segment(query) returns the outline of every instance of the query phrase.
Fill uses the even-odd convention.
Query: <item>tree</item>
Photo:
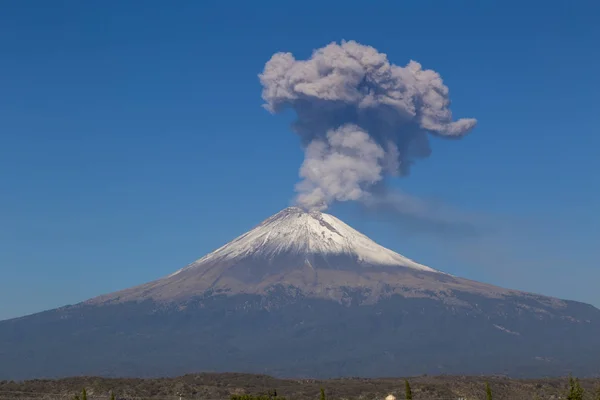
[[[581,386],[579,381],[580,380],[571,376],[569,378],[569,392],[567,396],[567,400],[583,400],[584,390]]]
[[[486,381],[486,399],[488,400],[492,400],[492,393],[491,388],[488,381],[487,383]]]
[[[600,387],[599,385],[596,389],[594,396],[594,400],[600,400]]]
[[[320,391],[320,400],[326,400],[326,396],[325,393],[324,388],[321,388]]]
[[[85,388],[83,388],[82,393],[81,400],[87,400],[87,393]]]
[[[572,375],[569,375],[569,387],[567,395],[567,400],[573,400],[573,396],[575,384],[574,377],[573,379]]]
[[[405,379],[405,399],[408,400],[412,400],[412,391],[409,383],[408,380]]]
[[[111,391],[110,398],[110,400],[115,400],[115,396],[114,392]]]
[[[580,379],[576,379],[575,386],[575,399],[578,400],[583,400],[584,394],[584,390],[581,386],[579,380]]]

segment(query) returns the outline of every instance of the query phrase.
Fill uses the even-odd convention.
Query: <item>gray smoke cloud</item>
[[[469,133],[476,124],[476,119],[452,119],[448,89],[436,71],[423,69],[419,63],[411,61],[404,67],[391,64],[385,55],[374,48],[351,41],[342,41],[341,44],[333,43],[314,51],[308,60],[296,60],[291,53],[278,52],[268,61],[259,77],[263,88],[264,107],[272,113],[279,113],[287,109],[293,109],[298,117],[291,127],[301,137],[305,152],[305,159],[300,169],[301,182],[296,185],[298,205],[311,210],[323,210],[336,201],[355,201],[368,202],[374,195],[373,189],[384,182],[386,177],[407,175],[414,161],[429,156],[431,152],[428,134],[444,138],[459,138]]]

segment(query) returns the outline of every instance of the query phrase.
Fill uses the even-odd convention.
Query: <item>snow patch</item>
[[[518,332],[512,331],[502,326],[494,324],[494,327],[506,333],[514,335],[520,336],[520,333]]]

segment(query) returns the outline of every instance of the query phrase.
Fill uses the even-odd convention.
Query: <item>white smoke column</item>
[[[448,89],[435,71],[422,69],[420,64],[410,61],[405,68],[390,64],[386,55],[369,46],[343,41],[340,45],[333,43],[315,51],[307,61],[296,60],[291,53],[276,53],[266,64],[260,79],[263,86],[262,96],[269,111],[275,114],[291,107],[298,114],[292,128],[301,136],[306,154],[300,173],[303,179],[296,187],[298,204],[308,209],[324,209],[334,201],[363,200],[369,196],[372,188],[387,176],[407,174],[413,161],[430,155],[428,134],[449,138],[459,138],[467,134],[476,124],[475,119],[463,119],[452,121]]]
[[[308,209],[325,209],[327,205],[333,201],[359,200],[365,196],[364,188],[374,184],[382,179],[382,161],[386,155],[383,148],[373,141],[369,134],[356,125],[347,124],[337,129],[328,131],[324,140],[316,139],[311,142],[306,149],[304,162],[300,170],[300,176],[305,179],[297,185],[298,195],[297,202]]]

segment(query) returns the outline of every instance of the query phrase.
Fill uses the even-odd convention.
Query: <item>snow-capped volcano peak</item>
[[[208,262],[223,262],[247,258],[271,260],[283,255],[301,257],[305,257],[308,264],[315,257],[326,260],[331,257],[337,257],[341,261],[342,259],[351,260],[366,267],[373,266],[397,266],[432,272],[438,271],[415,262],[376,243],[332,215],[316,211],[309,212],[297,207],[289,207],[265,220],[253,229],[193,263],[184,269],[194,268]],[[336,269],[343,269],[342,265],[327,263],[325,267],[332,267]]]
[[[454,289],[465,285],[451,276],[411,260],[378,244],[333,216],[322,212],[309,212],[297,207],[289,207],[270,217],[246,233],[167,277],[133,288],[96,298],[91,302],[126,301],[148,299],[169,301],[190,298],[208,293],[249,294],[263,294],[275,287],[295,288],[305,295],[340,300],[346,295],[348,289],[366,291],[374,302],[380,296],[396,293],[412,295],[418,291],[425,293],[438,290],[452,284]]]

